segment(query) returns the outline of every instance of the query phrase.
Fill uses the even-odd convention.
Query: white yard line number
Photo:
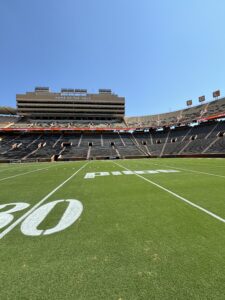
[[[46,200],[62,187],[69,181],[89,163],[86,163],[63,182],[59,185],[42,199],[28,211],[11,224],[14,218],[13,213],[29,208],[30,204],[24,202],[16,203],[12,203],[4,204],[0,205],[0,210],[5,208],[8,206],[12,207],[6,211],[0,212],[0,229],[4,228],[5,226],[10,225],[0,233],[0,239],[2,238],[20,223],[21,223],[21,232],[26,235],[33,236],[47,235],[55,233],[63,230],[67,228],[73,224],[77,220],[81,214],[83,210],[83,206],[80,201],[75,199],[57,200],[47,203],[43,204]],[[45,219],[50,212],[55,208],[57,204],[62,203],[62,202],[66,203],[67,207],[59,221],[57,225],[52,228],[45,230],[41,230],[37,228]]]
[[[20,227],[21,231],[24,235],[33,236],[47,235],[55,233],[63,230],[67,228],[73,224],[77,220],[81,214],[83,210],[83,205],[79,200],[73,199],[68,199],[66,200],[56,200],[45,204],[39,207],[35,210],[23,220]],[[51,211],[55,208],[58,203],[62,203],[66,202],[68,205],[65,211],[59,221],[57,225],[52,228],[45,230],[41,230],[37,228],[46,218]],[[23,210],[31,205],[27,203],[12,203],[0,205],[0,209],[4,208],[8,206],[14,206],[6,211],[0,213],[0,229],[6,226],[11,223],[14,218],[13,213]]]

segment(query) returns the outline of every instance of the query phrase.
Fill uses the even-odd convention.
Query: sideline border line
[[[225,176],[223,175],[222,175],[211,173],[200,171],[189,169],[188,169],[177,167],[167,165],[163,165],[163,166],[176,169],[178,170],[187,171],[194,173],[196,173],[206,175],[218,177],[223,178],[225,178]],[[161,165],[157,163],[153,163],[154,165],[161,166]]]
[[[162,164],[164,165],[154,162],[150,162],[149,159],[147,159],[143,162],[148,162],[149,165],[154,165],[162,167],[163,166],[176,169],[178,170],[187,171],[194,173],[202,174],[212,176],[223,178],[225,178],[225,175],[222,175],[211,173],[200,171],[190,169],[186,169],[178,167],[170,166],[172,165]],[[144,160],[140,160],[141,161],[142,161]]]
[[[2,168],[0,163],[0,173],[11,170],[19,170],[24,168],[25,167],[29,167],[27,168],[34,167],[36,165],[43,165],[43,167],[53,164],[53,163],[49,161],[50,162],[40,162],[24,163],[8,163],[8,165],[14,165],[10,167],[9,166],[3,167]],[[60,165],[69,163],[73,162],[71,163],[81,162],[79,161],[57,161],[56,164]]]
[[[10,176],[2,178],[0,178],[0,182],[9,179],[21,176],[32,173],[44,170],[49,170],[47,169],[52,168],[58,166],[55,164],[56,165],[45,167],[46,168],[36,169],[22,173],[17,174]],[[60,164],[62,165],[58,165],[60,166],[64,165],[65,164]]]

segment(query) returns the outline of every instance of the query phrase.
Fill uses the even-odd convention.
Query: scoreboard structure
[[[48,87],[36,87],[34,91],[16,95],[17,107],[17,112],[20,117],[28,117],[29,119],[40,120],[86,120],[119,121],[123,120],[125,113],[125,98],[115,94],[109,89],[99,89],[98,93],[88,93],[86,89],[67,89],[63,88],[60,92],[51,92]]]

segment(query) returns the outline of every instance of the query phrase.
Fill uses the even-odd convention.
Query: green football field
[[[225,159],[188,159],[156,159],[70,162],[29,164],[0,164],[0,299],[118,299],[225,299]]]

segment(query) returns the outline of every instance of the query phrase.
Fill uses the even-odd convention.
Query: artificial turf
[[[78,199],[83,205],[83,212],[74,224],[64,230],[53,234],[37,236],[24,235],[21,231],[21,222],[0,239],[0,299],[146,299],[225,299],[225,223],[181,200],[177,195],[225,219],[225,159],[143,159],[141,160],[126,160],[78,162],[0,165],[0,205],[21,202],[30,203],[29,207],[13,214],[14,218],[8,225],[0,229],[0,234],[47,195],[58,187],[41,205],[60,199]],[[37,229],[47,230],[57,225],[67,206],[66,202],[61,202],[51,211]],[[126,170],[175,170],[179,172],[134,175],[122,174]],[[85,179],[85,174],[95,172],[110,172],[105,176],[97,176],[92,179]],[[15,206],[11,205],[0,209],[0,224],[6,210]],[[74,173],[73,177],[60,187],[61,184]],[[116,171],[120,171],[121,175],[111,175]]]

